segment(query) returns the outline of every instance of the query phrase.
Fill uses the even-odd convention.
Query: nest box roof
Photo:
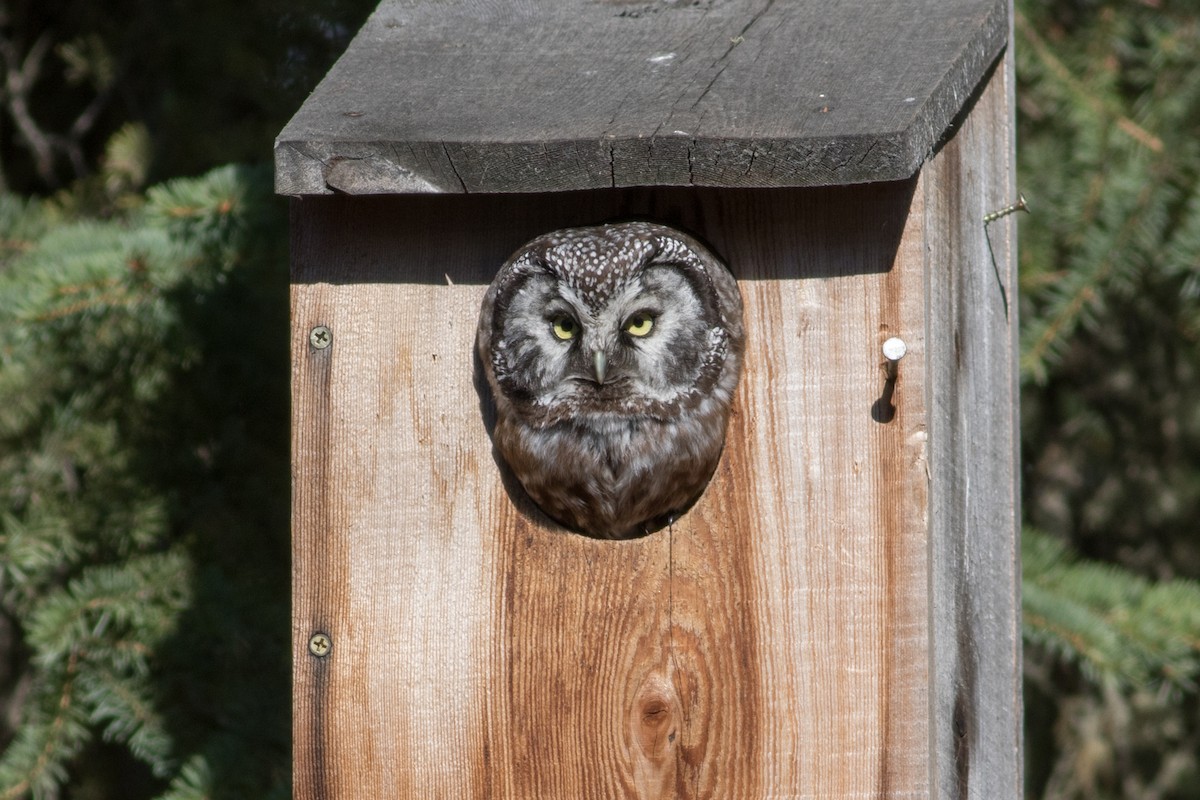
[[[1008,40],[1009,0],[476,0],[472,2],[384,0],[343,55],[281,133],[275,145],[276,185],[280,194],[526,192],[651,185],[739,187],[814,186],[903,179],[915,174],[980,84]]]

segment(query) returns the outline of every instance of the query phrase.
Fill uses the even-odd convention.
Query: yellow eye
[[[629,334],[636,337],[646,337],[651,331],[654,324],[653,318],[649,314],[639,313],[630,317],[626,322],[623,329]]]
[[[568,341],[572,339],[577,335],[578,329],[578,324],[571,316],[563,315],[552,319],[552,331],[555,337],[563,341]]]

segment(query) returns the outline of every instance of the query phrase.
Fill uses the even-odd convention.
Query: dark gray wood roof
[[[902,179],[914,175],[1008,41],[1009,0],[469,0],[384,0],[341,58],[282,132],[275,145],[277,189],[281,194],[523,192],[648,185],[757,186],[813,186]]]

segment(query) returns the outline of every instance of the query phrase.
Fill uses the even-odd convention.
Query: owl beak
[[[594,353],[594,372],[597,383],[604,384],[607,368],[607,358],[604,350],[596,350]]]

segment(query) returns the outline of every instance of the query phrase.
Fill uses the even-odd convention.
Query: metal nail
[[[907,353],[907,346],[903,339],[896,337],[891,337],[884,342],[882,346],[882,353],[887,362],[884,366],[888,380],[893,380],[897,377],[898,363]]]

